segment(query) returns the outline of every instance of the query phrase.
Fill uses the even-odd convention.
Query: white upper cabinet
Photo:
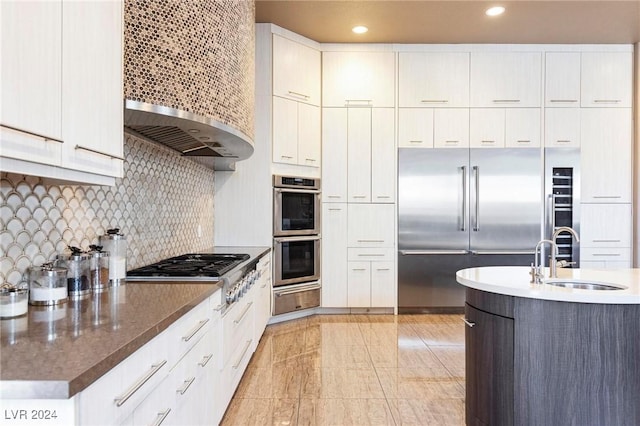
[[[484,108],[482,109],[471,109],[470,114],[470,147],[475,148],[505,148],[505,112],[504,108]]]
[[[347,202],[347,156],[348,158],[347,140],[348,110],[344,108],[323,108],[322,127],[322,198],[323,202]]]
[[[321,53],[317,50],[275,34],[273,34],[273,94],[313,105],[320,106],[321,64]]]
[[[358,203],[367,203],[371,202],[371,133],[372,129],[371,112],[371,108],[348,108],[348,125],[347,129],[348,149],[348,173],[347,177],[348,187],[348,201]]]
[[[541,107],[541,53],[537,52],[471,52],[470,102],[472,107]]]
[[[399,137],[398,144],[399,147],[407,147],[432,148],[434,139],[434,110],[431,108],[400,108],[398,114],[398,133]]]
[[[439,148],[464,148],[469,147],[469,133],[470,123],[469,108],[450,108],[446,109],[434,109],[434,147]]]
[[[63,139],[65,140],[62,167],[122,178],[123,170],[123,62],[122,58],[123,46],[123,6],[121,2],[81,2],[64,0],[63,5],[63,76],[62,80],[63,98]]]
[[[395,107],[395,54],[391,52],[322,52],[322,94],[324,107],[366,106],[379,107]]]
[[[398,75],[399,93],[399,107],[464,107],[469,106],[469,52],[404,52],[399,54],[399,71]]]
[[[583,52],[581,66],[581,107],[631,107],[633,94],[633,57],[632,52]]]
[[[505,110],[505,146],[508,148],[518,148],[541,147],[541,108],[512,108]]]
[[[576,107],[580,106],[581,56],[580,52],[547,52],[545,55],[545,106],[550,107]]]
[[[633,125],[631,108],[583,108],[581,112],[581,203],[632,203],[632,133]]]
[[[545,147],[580,147],[580,108],[545,108]]]
[[[1,69],[0,88],[1,99],[0,112],[0,156],[53,165],[60,165],[62,144],[62,119],[61,115],[62,93],[62,1],[2,1],[0,5],[0,37],[2,57],[0,64]]]
[[[314,167],[320,167],[321,134],[320,121],[320,107],[273,96],[273,162]]]
[[[1,156],[9,159],[2,163],[9,171],[86,183],[115,184],[115,177],[123,177],[123,73],[123,5],[122,1],[98,2],[66,1],[2,2],[2,81]]]

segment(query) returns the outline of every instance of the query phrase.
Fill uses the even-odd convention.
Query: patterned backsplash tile
[[[25,279],[28,268],[52,260],[68,246],[77,246],[86,249],[110,228],[119,227],[127,238],[128,248],[127,268],[131,269],[158,261],[164,258],[190,252],[204,250],[213,246],[214,212],[214,171],[180,155],[168,148],[125,133],[124,156],[124,179],[117,179],[115,187],[105,186],[73,185],[45,180],[43,178],[0,172],[0,283],[16,284]]]

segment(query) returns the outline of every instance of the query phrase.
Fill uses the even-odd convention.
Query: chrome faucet
[[[532,277],[530,283],[541,284],[544,277],[544,273],[542,269],[544,266],[544,260],[542,257],[542,251],[541,249],[544,244],[549,244],[552,250],[556,254],[552,254],[550,262],[551,263],[555,262],[555,259],[558,253],[558,249],[557,244],[553,240],[543,239],[537,243],[534,253],[534,264],[532,265],[532,269],[530,273]],[[539,263],[539,259],[541,260]]]
[[[580,241],[578,233],[571,227],[562,226],[555,229],[552,236],[552,239],[555,245],[556,239],[560,233],[564,232],[568,232],[575,238],[576,242]],[[558,263],[557,258],[558,251],[556,246],[556,250],[555,257],[553,254],[550,260],[550,278],[557,278],[557,267]]]

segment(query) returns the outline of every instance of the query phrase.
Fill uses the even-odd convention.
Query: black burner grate
[[[250,257],[248,254],[186,254],[180,256],[169,258],[156,263],[132,270],[127,272],[127,277],[204,277],[217,278],[223,275]]]

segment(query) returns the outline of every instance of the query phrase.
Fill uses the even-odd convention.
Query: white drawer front
[[[169,344],[170,362],[172,366],[180,360],[188,350],[192,348],[195,344],[208,330],[211,325],[212,315],[213,313],[208,303],[201,303],[186,314],[172,325],[167,331],[169,335],[168,340]]]
[[[582,247],[580,255],[581,262],[586,261],[602,261],[609,262],[616,261],[623,262],[631,260],[631,250],[628,248],[586,248]]]
[[[392,248],[348,248],[348,261],[394,261],[394,256],[395,250]]]
[[[245,296],[233,306],[225,315],[223,319],[223,365],[228,365],[234,353],[237,352],[238,348],[244,345],[245,341],[253,339],[254,315],[254,303],[253,298]],[[249,295],[252,293],[246,293]]]

